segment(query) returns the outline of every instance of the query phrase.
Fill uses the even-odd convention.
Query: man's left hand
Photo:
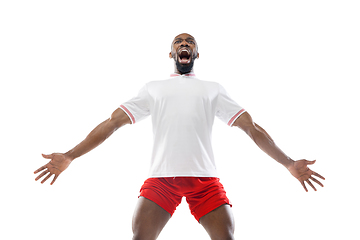
[[[307,187],[306,189],[305,182],[307,182],[316,192],[317,190],[314,186],[310,180],[311,180],[318,184],[322,187],[324,187],[322,183],[318,180],[313,177],[314,176],[318,177],[324,180],[326,179],[319,174],[309,169],[307,165],[311,165],[315,163],[316,161],[317,160],[312,161],[302,160],[298,160],[293,163],[288,169],[293,176],[299,180],[306,192],[308,192]]]

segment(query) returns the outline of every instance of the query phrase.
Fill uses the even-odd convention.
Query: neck
[[[193,72],[194,68],[193,69],[193,64],[190,64],[192,65],[188,67],[184,67],[179,64],[178,65],[175,61],[174,63],[174,73],[182,75],[183,74],[187,74]]]

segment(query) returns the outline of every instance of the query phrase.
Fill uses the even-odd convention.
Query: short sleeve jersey
[[[212,128],[215,116],[231,127],[234,122],[245,110],[232,100],[223,87],[219,83],[199,80],[192,74],[182,75],[172,74],[170,79],[161,81],[155,81],[147,83],[139,92],[137,96],[119,106],[129,117],[133,125],[151,114],[153,129],[153,151],[151,161],[149,176],[153,178],[162,177],[191,176],[194,177],[218,177],[211,142]]]

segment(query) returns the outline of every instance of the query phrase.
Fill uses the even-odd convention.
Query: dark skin
[[[54,175],[51,185],[55,183],[61,173],[70,165],[72,161],[95,148],[103,142],[117,130],[123,126],[131,123],[129,117],[119,108],[112,113],[111,117],[100,124],[79,144],[66,153],[55,153],[47,155],[43,154],[43,157],[50,160],[47,164],[37,169],[34,173],[40,173],[36,179],[36,181],[44,177],[42,184]],[[316,177],[325,180],[324,177],[308,168],[308,165],[313,165],[315,161],[302,160],[294,161],[283,152],[274,142],[267,132],[258,125],[254,123],[249,113],[245,112],[234,122],[233,126],[242,129],[258,146],[262,150],[278,162],[288,169],[291,174],[300,182],[306,192],[308,191],[305,182],[316,191],[313,182],[323,187],[323,184]],[[156,239],[170,218],[170,214],[153,202],[140,196],[134,213],[133,222],[133,239]],[[234,239],[234,220],[230,205],[223,205],[200,218],[200,223],[208,233],[212,240],[223,239]],[[197,50],[197,44],[194,38],[188,34],[180,34],[174,39],[169,57],[174,59],[174,63],[179,59],[179,52],[182,48],[186,48],[191,54],[190,61],[193,61],[199,57]],[[175,64],[175,73],[182,74],[179,70]],[[187,71],[192,72],[192,68]]]
[[[199,54],[197,50],[197,44],[195,38],[188,34],[180,34],[173,40],[172,45],[171,51],[169,54],[169,58],[173,58],[175,66],[174,64],[175,73],[180,74],[182,74],[181,73],[175,64],[178,59],[179,61],[179,51],[182,49],[187,49],[190,53],[190,61],[195,61],[195,59],[199,58]],[[194,69],[189,69],[186,73],[190,72]],[[189,65],[187,64],[182,64],[185,65]]]

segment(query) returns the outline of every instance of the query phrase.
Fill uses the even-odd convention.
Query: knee
[[[229,235],[218,236],[215,238],[210,239],[212,240],[235,240],[235,239],[233,235],[234,234],[227,234]]]
[[[132,240],[156,240],[157,238],[158,237],[148,236],[144,236],[136,234],[134,234]]]
[[[229,236],[225,238],[221,238],[221,240],[234,240],[236,239],[232,236]],[[219,238],[219,240],[220,240],[220,239]]]
[[[156,240],[152,238],[144,238],[139,236],[135,236],[135,234],[132,239],[133,240]]]

